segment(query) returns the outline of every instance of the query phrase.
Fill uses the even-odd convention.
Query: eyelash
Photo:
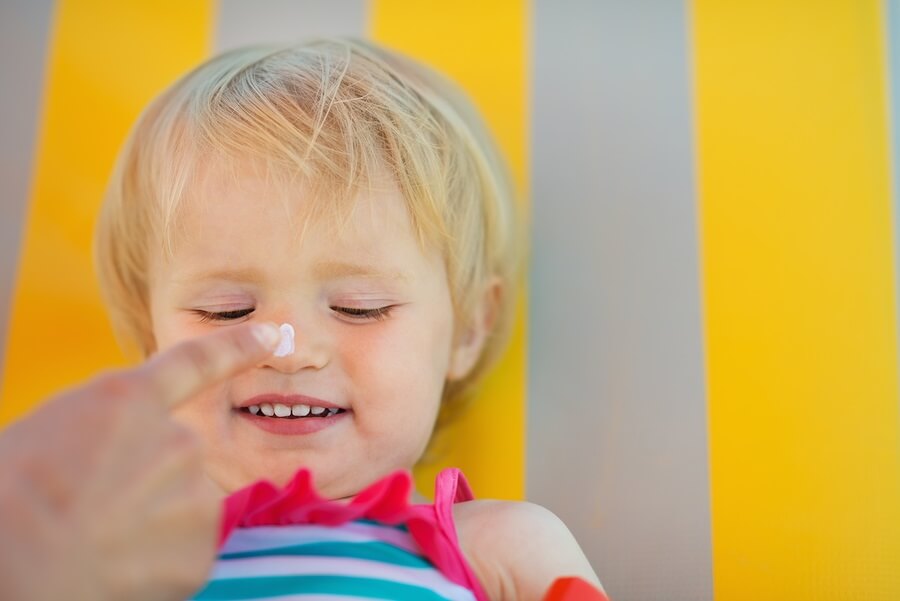
[[[334,306],[329,307],[334,311],[356,320],[384,320],[393,308],[391,305],[372,309],[364,309]],[[256,309],[252,308],[219,312],[212,312],[201,310],[193,310],[200,318],[200,322],[204,323],[212,321],[228,321],[242,318],[252,313]]]
[[[384,320],[388,315],[393,307],[394,306],[388,306],[371,309],[364,309],[341,307],[332,306],[331,309],[354,319],[365,319]]]
[[[204,323],[212,321],[225,321],[238,319],[251,313],[255,310],[253,308],[230,311],[216,312],[212,312],[201,310],[193,310],[200,318],[200,322]]]

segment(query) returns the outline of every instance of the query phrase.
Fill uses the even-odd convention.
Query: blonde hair
[[[146,356],[155,351],[149,303],[148,261],[154,248],[170,251],[180,205],[205,164],[232,165],[251,160],[262,164],[268,175],[317,187],[321,211],[345,210],[352,194],[386,171],[401,188],[421,244],[432,244],[444,254],[457,322],[466,325],[491,278],[498,277],[504,290],[495,325],[478,363],[465,379],[446,385],[441,421],[448,419],[502,351],[511,326],[522,254],[522,225],[505,167],[476,111],[454,85],[421,64],[366,42],[346,39],[331,39],[284,47],[249,47],[219,55],[185,76],[147,106],[124,145],[109,184],[96,234],[96,257],[101,287],[119,343]]]

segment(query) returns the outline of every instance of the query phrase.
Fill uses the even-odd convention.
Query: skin
[[[285,199],[292,220],[286,219],[279,192],[249,172],[235,184],[229,178],[213,176],[188,202],[179,223],[187,234],[176,240],[173,257],[158,257],[152,270],[151,307],[155,339],[160,350],[214,330],[257,319],[294,325],[295,352],[286,357],[273,357],[203,393],[174,411],[174,418],[198,433],[205,443],[208,474],[224,491],[231,492],[263,477],[283,484],[302,466],[312,469],[318,488],[331,499],[352,496],[376,479],[398,469],[411,469],[423,452],[432,431],[445,381],[466,373],[484,338],[454,341],[454,315],[443,260],[437,252],[421,250],[400,193],[394,185],[379,185],[373,194],[360,195],[350,218],[340,227],[331,221],[305,220],[311,200],[301,192]],[[313,434],[290,436],[272,434],[254,426],[235,409],[261,393],[309,395],[347,411],[338,424]]]
[[[269,340],[261,339],[251,327],[234,328],[178,345],[138,368],[106,374],[43,403],[37,410],[0,433],[0,575],[0,598],[39,601],[62,599],[102,601],[172,601],[186,598],[203,584],[214,560],[221,501],[203,473],[200,441],[191,431],[170,419],[168,411],[204,387],[257,363],[274,349],[278,331],[269,323]]]
[[[492,322],[493,305],[499,293],[496,283],[486,290],[471,325],[462,332],[456,323],[446,270],[440,252],[420,245],[402,194],[392,181],[384,178],[356,196],[354,208],[343,222],[309,217],[309,207],[317,201],[300,189],[286,195],[248,165],[235,180],[212,170],[184,204],[172,256],[156,256],[151,269],[150,305],[157,348],[164,350],[187,339],[248,321],[267,321],[294,325],[296,352],[283,358],[271,357],[201,393],[172,412],[176,420],[198,434],[204,444],[207,474],[226,493],[263,478],[284,484],[301,466],[310,468],[321,493],[333,499],[349,498],[377,479],[399,469],[411,470],[430,440],[445,383],[465,376],[477,361]],[[558,575],[581,575],[593,581],[597,579],[571,535],[554,515],[536,506],[516,503],[470,502],[456,512],[462,546],[493,599],[539,599]],[[346,411],[341,420],[318,432],[296,435],[273,434],[255,426],[237,409],[259,394],[309,395]],[[519,551],[535,544],[553,544],[554,555],[539,565]],[[529,533],[528,545],[523,544],[522,532]]]

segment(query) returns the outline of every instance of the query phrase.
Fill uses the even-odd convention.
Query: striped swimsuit
[[[301,469],[283,490],[267,482],[258,482],[226,498],[219,555],[207,585],[193,597],[195,601],[269,599],[288,601],[371,599],[481,601],[488,599],[459,548],[452,513],[453,503],[472,499],[471,491],[459,470],[447,468],[436,477],[435,504],[415,505],[408,502],[413,485],[409,473],[397,472],[366,488],[347,505],[324,499],[315,492],[309,471]]]

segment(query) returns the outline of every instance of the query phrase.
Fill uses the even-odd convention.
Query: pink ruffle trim
[[[400,524],[412,517],[420,517],[422,507],[407,504],[412,488],[412,480],[408,473],[396,472],[371,485],[348,503],[339,503],[322,497],[315,491],[310,470],[300,469],[285,487],[280,489],[268,481],[259,481],[228,496],[225,503],[220,545],[235,527],[248,527],[268,525],[311,524],[335,526],[359,519],[371,519],[390,525]]]
[[[472,499],[471,491],[463,475],[453,467],[438,474],[435,505],[409,504],[409,498],[413,489],[412,478],[408,472],[398,471],[372,484],[347,503],[341,503],[324,498],[316,492],[309,469],[300,469],[286,486],[280,489],[269,481],[259,481],[233,493],[225,499],[219,544],[223,544],[233,530],[239,527],[304,524],[336,526],[358,519],[367,519],[388,525],[406,524],[409,532],[429,561],[451,581],[472,590],[479,601],[486,601],[487,597],[460,550],[452,518],[452,503]]]

